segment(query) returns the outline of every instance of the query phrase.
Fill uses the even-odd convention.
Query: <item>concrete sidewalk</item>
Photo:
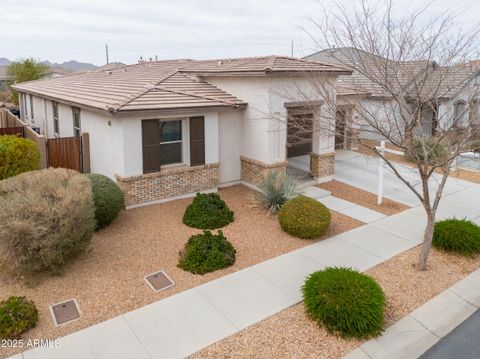
[[[159,301],[112,319],[61,338],[59,348],[39,348],[22,353],[24,358],[80,358],[183,358],[301,301],[300,289],[307,275],[328,266],[348,266],[363,271],[419,244],[422,239],[424,217],[421,210],[414,208],[393,216],[377,220],[358,228],[266,261]],[[480,214],[477,209],[480,196],[480,185],[444,197],[439,217],[454,214],[458,217],[478,218]]]

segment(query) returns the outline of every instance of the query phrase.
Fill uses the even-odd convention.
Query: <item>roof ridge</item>
[[[125,96],[125,100],[121,103],[116,102],[116,106],[112,105],[108,106],[107,110],[111,112],[115,112],[132,101],[143,95],[148,92],[155,88],[157,85],[179,72],[179,70],[175,69],[163,75],[159,81],[153,81],[145,85],[142,89],[135,93],[128,96]]]
[[[276,55],[272,55],[271,54],[270,59],[265,68],[266,71],[269,70],[271,71],[274,68],[277,57]]]

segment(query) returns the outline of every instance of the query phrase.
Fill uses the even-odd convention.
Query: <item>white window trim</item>
[[[181,129],[181,140],[170,141],[164,142],[160,142],[160,148],[162,146],[161,145],[168,144],[181,143],[180,150],[181,151],[180,156],[180,162],[171,163],[167,164],[161,164],[161,168],[177,167],[179,166],[186,165],[185,160],[185,133],[184,126],[185,122],[184,119],[160,119],[159,122],[159,126],[161,122],[178,121],[180,121]]]
[[[81,109],[76,107],[72,107],[72,116],[73,132],[73,136],[76,137],[81,137]],[[79,125],[78,128],[75,124],[75,115],[76,111],[78,114],[78,121]],[[76,130],[78,129],[79,136],[76,136]]]
[[[30,109],[31,115],[31,121],[32,123],[36,122],[34,120],[34,110],[33,95],[31,94],[29,94]]]

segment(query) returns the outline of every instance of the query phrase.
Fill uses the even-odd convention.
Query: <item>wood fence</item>
[[[24,137],[24,127],[0,127],[0,135],[15,135],[20,137]]]
[[[68,168],[82,172],[82,154],[81,137],[64,137],[62,138],[47,139],[48,159],[48,166],[58,168]]]

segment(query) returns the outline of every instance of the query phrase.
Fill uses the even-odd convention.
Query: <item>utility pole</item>
[[[294,42],[295,41],[291,40],[291,57],[293,57]]]
[[[106,53],[106,64],[109,64],[109,55],[108,48],[108,44],[105,45]]]

